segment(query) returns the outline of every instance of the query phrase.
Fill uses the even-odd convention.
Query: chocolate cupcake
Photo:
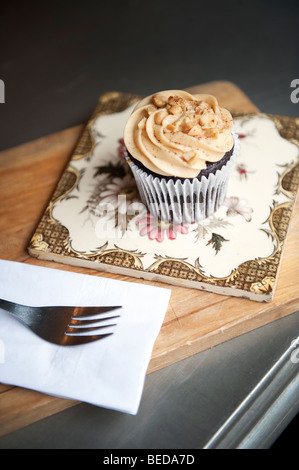
[[[196,222],[212,215],[221,205],[226,195],[230,170],[239,150],[237,135],[232,130],[232,116],[226,109],[220,107],[215,97],[208,95],[192,95],[186,92],[177,90],[169,90],[154,94],[140,101],[133,111],[125,126],[124,140],[127,151],[126,159],[134,175],[142,201],[154,216],[166,222],[183,223]]]

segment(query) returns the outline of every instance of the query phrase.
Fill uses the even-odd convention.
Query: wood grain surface
[[[162,328],[155,344],[148,370],[149,373],[259,327],[295,312],[299,309],[299,252],[298,247],[299,211],[298,200],[293,212],[280,269],[274,300],[267,304],[180,287],[166,285],[172,292],[169,305]],[[71,271],[165,287],[162,283],[145,281],[112,274],[35,259],[28,254],[27,247],[39,220],[42,215],[83,129],[83,124],[0,153],[0,199],[0,258]],[[38,392],[8,385],[0,384],[0,436],[74,405],[79,402],[48,396]],[[231,82],[211,82],[206,84],[190,88],[190,92],[215,94],[221,105],[233,111],[248,112],[257,112],[257,108],[241,90]]]

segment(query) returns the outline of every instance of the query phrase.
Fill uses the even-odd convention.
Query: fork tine
[[[83,320],[92,317],[92,316],[101,315],[108,312],[111,312],[117,309],[122,308],[122,306],[108,306],[104,307],[76,307],[73,312],[72,317],[79,320]]]
[[[72,317],[70,324],[67,325],[68,327],[73,328],[79,328],[84,327],[89,325],[93,326],[92,325],[100,324],[107,321],[120,317],[120,315],[113,315],[115,316],[110,316],[102,318],[94,319],[81,320],[76,318],[77,317],[74,318]]]
[[[0,299],[0,307],[5,310],[15,318],[30,329],[41,338],[51,343],[62,346],[70,346],[88,343],[104,338],[113,334],[111,327],[117,325],[110,322],[121,315],[112,315],[106,312],[110,312],[123,307],[119,306],[91,307],[57,306],[34,306],[22,305]],[[65,323],[74,321],[70,327],[69,331],[65,333]]]
[[[102,333],[104,334],[90,335],[65,335],[65,340],[66,338],[65,345],[68,346],[73,346],[82,345],[97,341],[104,338],[112,335],[114,333]]]
[[[82,333],[95,332],[102,329],[106,329],[113,326],[116,326],[115,322],[114,324],[110,324],[101,326],[101,325],[90,327],[85,327],[87,328],[81,327],[77,328],[69,327],[68,325],[67,329],[68,328],[64,335],[68,335],[77,336],[84,334]]]

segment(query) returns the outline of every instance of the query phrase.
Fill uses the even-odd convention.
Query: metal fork
[[[92,307],[49,306],[44,306],[38,307],[23,305],[0,299],[0,307],[10,313],[14,317],[29,328],[40,337],[49,342],[59,345],[66,346],[70,346],[86,344],[113,334],[112,330],[107,332],[107,327],[113,327],[117,324],[110,321],[120,317],[120,315],[106,316],[104,314],[120,308],[122,306]],[[102,333],[99,329],[103,329]]]

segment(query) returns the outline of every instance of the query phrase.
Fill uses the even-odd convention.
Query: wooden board
[[[225,199],[216,212],[202,220],[191,221],[193,209],[203,209],[203,202],[196,205],[183,203],[186,218],[184,223],[165,221],[159,222],[153,213],[149,214],[144,191],[135,184],[140,179],[133,176],[136,168],[131,161],[126,162],[122,136],[126,121],[139,98],[133,95],[109,91],[101,96],[51,199],[32,237],[28,250],[31,255],[41,260],[45,260],[153,281],[220,294],[267,302],[273,300],[285,240],[299,183],[299,160],[298,156],[299,126],[294,118],[262,113],[233,114],[234,120],[235,151],[226,170],[231,173]],[[171,198],[168,192],[160,195],[160,199],[169,199],[162,209],[170,214],[175,212],[180,190],[176,187]],[[219,189],[223,182],[223,173],[216,172],[214,183]],[[206,200],[205,188],[196,188],[200,200]],[[208,196],[211,207],[216,201],[218,189]]]
[[[275,297],[271,303],[259,303],[244,299],[236,298],[180,287],[168,286],[172,291],[170,302],[162,328],[156,342],[148,369],[148,373],[156,370],[295,312],[299,307],[299,294],[297,285],[299,280],[299,252],[297,248],[297,235],[299,227],[299,209],[297,203],[294,209],[279,274]],[[71,271],[165,287],[165,284],[130,278],[122,275],[103,273],[97,271],[39,260],[31,257],[26,250],[37,223],[44,211],[60,177],[85,126],[81,125],[0,153],[0,175],[1,179],[0,192],[1,201],[0,212],[0,257],[6,259]],[[37,392],[0,384],[0,436],[76,404],[77,402],[44,395]],[[217,97],[221,105],[233,111],[248,112],[256,112],[257,109],[240,89],[230,82],[212,82],[188,90],[194,93],[211,93]]]

